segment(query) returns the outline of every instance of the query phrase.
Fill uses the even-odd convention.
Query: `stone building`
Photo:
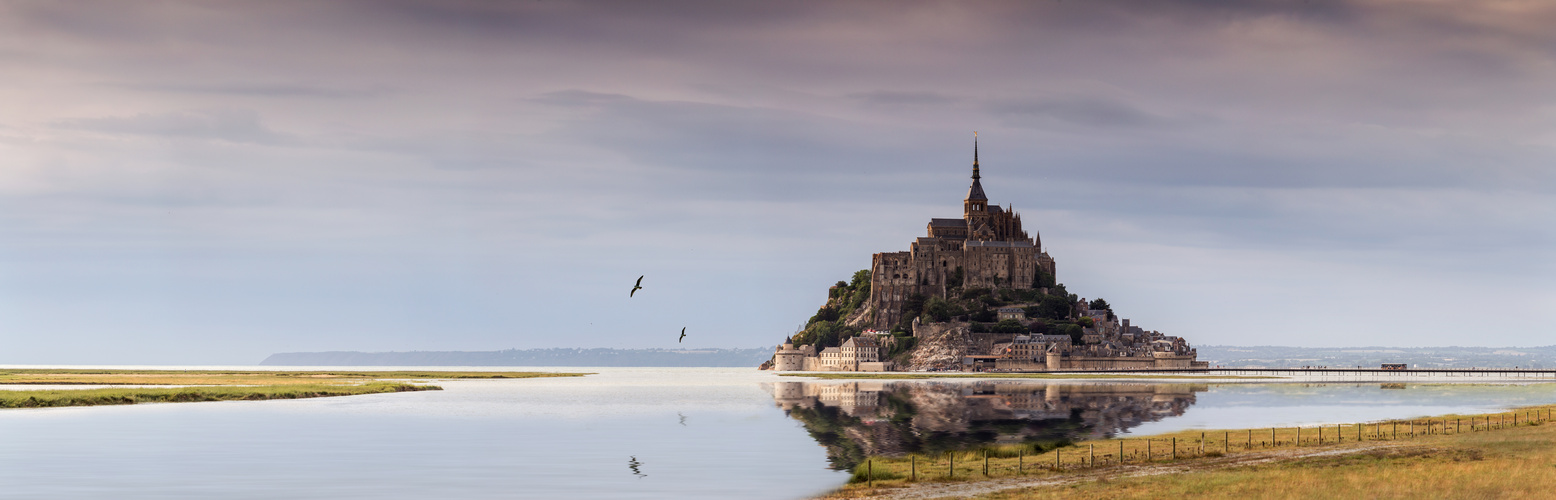
[[[786,338],[785,342],[776,348],[772,362],[772,369],[779,371],[861,371],[872,372],[889,371],[893,369],[892,362],[883,360],[887,348],[877,336],[867,334],[850,338],[838,347],[828,347],[817,351],[814,345],[794,346],[791,338]]]
[[[1040,236],[1034,231],[1030,236],[1023,228],[1021,216],[1012,209],[990,204],[982,186],[977,147],[975,140],[972,182],[963,203],[964,212],[962,218],[932,218],[926,226],[927,235],[912,242],[909,251],[878,253],[872,257],[870,305],[874,312],[873,327],[889,328],[902,320],[902,304],[915,293],[928,297],[944,297],[948,288],[954,287],[957,280],[966,288],[996,288],[1030,289],[1035,284],[1038,268],[1055,275],[1055,261],[1041,249]]]

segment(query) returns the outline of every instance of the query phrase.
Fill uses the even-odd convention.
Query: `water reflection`
[[[868,381],[842,382],[775,382],[766,387],[786,414],[800,422],[815,440],[827,448],[830,465],[833,469],[850,470],[870,455],[933,454],[947,451],[974,449],[994,445],[1023,444],[1042,451],[1080,439],[1104,438],[1143,424],[1181,415],[1208,386],[1200,384],[1086,384],[1021,381],[933,382]]]

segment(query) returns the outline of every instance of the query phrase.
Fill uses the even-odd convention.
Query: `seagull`
[[[643,277],[641,274],[640,276],[632,289],[629,293],[629,298],[635,295],[635,292],[640,289],[642,289],[641,284]]]
[[[687,417],[682,414],[678,412],[679,420],[680,425],[685,426],[686,424],[686,419]]]
[[[686,335],[685,331],[686,329],[684,326],[683,329],[681,333],[680,338],[678,338],[678,343],[681,343]]]

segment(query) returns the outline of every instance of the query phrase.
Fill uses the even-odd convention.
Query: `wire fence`
[[[1057,472],[1101,467],[1166,462],[1183,459],[1210,457],[1262,450],[1373,441],[1398,441],[1430,436],[1480,432],[1530,425],[1540,425],[1552,419],[1551,407],[1485,415],[1391,420],[1379,422],[1200,432],[1198,436],[1124,438],[1090,441],[1037,453],[1028,453],[1024,447],[1013,450],[984,450],[949,452],[932,456],[913,454],[899,458],[871,458],[855,471],[854,482],[899,479],[911,481],[964,478],[980,475],[987,477],[1019,475],[1043,471]]]

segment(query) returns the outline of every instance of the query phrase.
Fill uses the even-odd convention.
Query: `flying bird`
[[[634,296],[637,290],[642,289],[641,284],[641,280],[642,282],[644,276],[640,275],[631,291],[629,293],[629,298]]]
[[[678,411],[679,421],[680,425],[685,426],[686,424],[686,418],[688,418],[679,412]]]
[[[684,326],[683,329],[678,339],[678,343],[681,343],[686,335],[685,331],[686,329]]]

